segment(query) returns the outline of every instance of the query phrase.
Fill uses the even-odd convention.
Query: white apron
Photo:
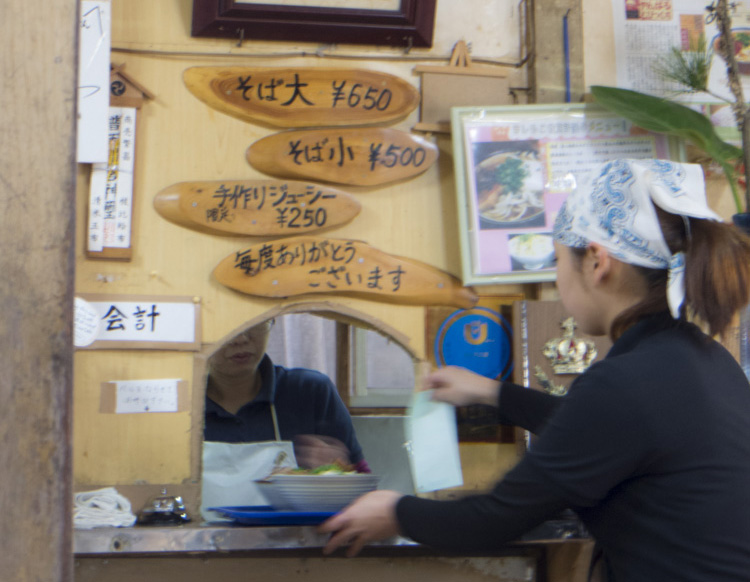
[[[271,403],[271,410],[276,440],[254,443],[231,443],[203,441],[202,465],[201,517],[206,521],[217,521],[225,519],[220,513],[208,511],[208,507],[227,506],[258,506],[267,505],[266,499],[254,481],[267,477],[274,467],[297,467],[292,441],[281,441],[275,407]]]

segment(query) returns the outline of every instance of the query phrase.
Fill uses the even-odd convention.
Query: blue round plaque
[[[502,380],[508,378],[513,368],[511,345],[512,332],[507,320],[498,312],[488,308],[478,307],[469,309],[456,311],[444,320],[437,332],[434,347],[436,362],[439,367],[450,365],[463,367],[486,377]]]

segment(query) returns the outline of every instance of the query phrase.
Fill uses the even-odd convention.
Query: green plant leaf
[[[591,91],[596,101],[605,108],[629,120],[641,128],[651,131],[683,138],[702,150],[717,162],[725,164],[732,160],[742,159],[742,149],[721,140],[716,133],[710,120],[704,115],[686,106],[674,102],[635,91],[607,86],[592,86]]]

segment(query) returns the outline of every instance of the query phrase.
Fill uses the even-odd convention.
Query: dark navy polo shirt
[[[282,440],[291,440],[297,434],[315,434],[335,437],[346,444],[350,452],[350,461],[356,464],[363,459],[361,447],[356,438],[349,413],[332,382],[326,375],[316,371],[302,368],[286,368],[274,365],[268,355],[264,355],[258,370],[261,376],[262,384],[260,391],[254,400],[246,404],[235,414],[230,413],[206,396],[204,438],[208,441],[240,443],[270,441],[275,439],[270,403],[274,402]]]

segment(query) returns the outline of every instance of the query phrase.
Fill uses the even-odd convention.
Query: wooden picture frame
[[[556,277],[552,230],[557,213],[568,195],[596,164],[615,158],[658,158],[685,161],[684,143],[678,139],[646,131],[594,104],[536,105],[451,107],[451,119],[457,200],[457,214],[462,267],[463,285],[552,282]]]
[[[391,10],[336,8],[315,6],[316,2],[309,2],[302,6],[290,6],[233,0],[193,0],[191,37],[234,38],[241,40],[266,40],[356,44],[386,45],[404,47],[431,47],[435,20],[436,0],[399,0],[397,9]]]

